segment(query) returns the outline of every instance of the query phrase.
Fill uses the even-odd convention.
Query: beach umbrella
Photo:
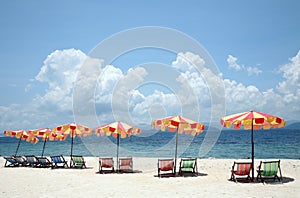
[[[279,117],[272,115],[264,113],[253,111],[248,111],[250,112],[245,112],[231,115],[224,117],[221,119],[221,123],[224,127],[229,128],[233,125],[236,130],[240,129],[242,125],[245,130],[250,130],[251,128],[251,135],[252,155],[252,182],[254,178],[254,130],[258,130],[262,129],[267,130],[271,128],[281,128],[285,126],[285,120]]]
[[[170,116],[172,117],[168,117],[152,121],[152,128],[154,128],[157,130],[166,131],[167,128],[169,132],[176,132],[176,136],[175,155],[175,173],[176,171],[177,156],[178,138],[178,134],[184,134],[182,133],[193,135],[193,136],[198,135],[204,131],[204,125],[200,123],[181,116]]]
[[[70,156],[74,155],[73,154],[73,146],[74,138],[77,136],[82,137],[80,136],[84,136],[91,135],[93,131],[92,129],[83,125],[72,123],[70,124],[66,124],[58,126],[52,129],[53,132],[61,135],[65,138],[68,136],[72,137],[71,138],[71,152]],[[71,160],[70,163],[71,165]]]
[[[4,133],[5,136],[15,137],[19,139],[15,154],[15,156],[17,155],[21,140],[25,140],[25,141],[36,144],[39,140],[34,136],[30,134],[29,134],[24,130],[8,130],[4,131]]]
[[[55,132],[48,128],[44,128],[40,129],[28,130],[28,134],[31,134],[37,137],[42,138],[42,139],[44,142],[41,156],[43,156],[45,148],[46,143],[48,140],[52,141],[56,140],[60,140],[62,141],[66,139],[66,135],[65,137],[62,133],[59,133]]]
[[[117,138],[117,167],[118,169],[119,147],[120,141],[120,137],[123,138],[129,137],[132,135],[136,135],[140,134],[141,130],[140,128],[136,127],[126,123],[117,121],[119,122],[115,122],[103,125],[96,128],[96,133],[99,137],[100,135],[102,136],[106,135],[107,136],[112,136],[116,138]]]

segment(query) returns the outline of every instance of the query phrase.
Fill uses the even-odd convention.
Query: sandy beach
[[[85,157],[87,169],[67,169],[33,168],[23,167],[11,168],[3,167],[5,160],[1,157],[0,164],[1,162],[0,175],[1,197],[300,197],[300,160],[281,159],[281,167],[283,179],[282,183],[277,182],[257,183],[237,182],[229,181],[231,173],[231,167],[235,159],[198,159],[198,176],[194,177],[179,177],[157,178],[157,158],[133,158],[134,167],[135,173],[113,174],[101,174],[97,173],[99,168],[98,158],[94,157]],[[255,165],[259,165],[259,159],[256,159]]]

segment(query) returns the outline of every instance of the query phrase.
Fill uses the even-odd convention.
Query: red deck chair
[[[161,171],[166,172],[170,172],[170,170],[173,175],[175,174],[174,165],[174,159],[158,159],[158,177],[161,177]]]
[[[133,161],[132,157],[127,157],[129,158],[119,158],[119,164],[118,171],[121,172],[133,172]]]
[[[114,162],[113,158],[99,158],[99,173],[103,173],[107,171],[107,170],[111,172],[114,172]]]
[[[231,174],[232,172],[231,176],[231,180],[235,180],[233,181],[237,182],[236,176],[247,176],[247,179],[251,179],[250,174],[250,172],[252,168],[252,162],[234,162],[233,166],[232,167]]]

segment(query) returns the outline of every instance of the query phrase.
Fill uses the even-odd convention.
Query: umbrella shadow
[[[134,170],[130,171],[132,170],[125,171],[121,170],[123,171],[113,170],[115,171],[109,170],[102,170],[101,172],[99,171],[95,173],[100,174],[129,174],[142,173],[142,171],[138,170]]]
[[[129,173],[133,174],[138,173],[142,173],[142,171],[138,170],[120,170],[116,172],[119,174],[126,174],[128,173],[131,174]]]
[[[176,174],[172,173],[161,173],[160,176],[156,175],[153,176],[155,177],[165,178],[174,177],[197,177],[201,176],[205,176],[209,175],[205,173],[201,173],[197,172],[199,173],[182,173],[181,175],[177,173]]]
[[[260,183],[274,185],[282,184],[292,182],[296,180],[294,178],[286,177],[282,177],[282,180],[281,181],[275,180],[272,178],[264,178],[264,179],[263,183],[262,181],[257,181],[256,177],[252,182],[251,179],[243,178],[236,178],[236,183]],[[228,181],[230,181],[234,182],[234,180],[228,179]]]
[[[274,185],[288,183],[295,181],[295,179],[290,177],[282,177],[282,179],[283,180],[279,181],[277,179],[275,180],[271,178],[269,179],[264,179],[263,183],[266,184]]]
[[[153,176],[156,177],[161,178],[165,178],[176,177],[174,173],[161,173],[159,177],[157,174]]]
[[[208,174],[204,173],[197,172],[197,173],[184,172],[180,175],[178,176],[185,177],[199,177],[202,176],[200,177],[204,176],[208,176]]]

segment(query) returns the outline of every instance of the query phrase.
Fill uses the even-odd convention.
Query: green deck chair
[[[185,173],[193,173],[191,174],[196,175],[198,173],[197,166],[197,158],[184,158],[183,160],[182,158],[180,162],[179,175],[183,176],[182,175]]]
[[[282,177],[280,165],[280,160],[276,161],[267,161],[263,162],[261,161],[257,171],[258,175],[257,176],[257,180],[262,180],[260,181],[264,182],[264,179],[269,178],[278,179],[278,181],[282,181]],[[278,175],[278,169],[279,170],[280,178]]]
[[[71,155],[71,168],[86,168],[86,166],[83,156],[77,156],[73,155],[72,157]]]

